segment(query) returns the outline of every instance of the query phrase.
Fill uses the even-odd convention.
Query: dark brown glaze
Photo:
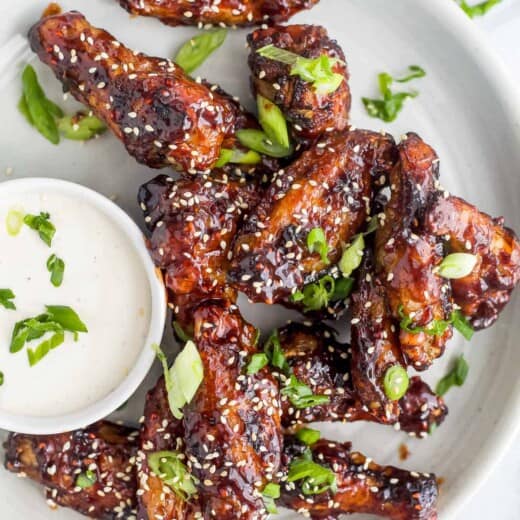
[[[267,24],[284,22],[301,10],[309,9],[320,0],[185,0],[119,0],[120,5],[132,14],[157,18],[166,24],[174,26],[181,25],[214,25],[247,26],[267,23]]]
[[[45,64],[49,65],[66,90],[71,92],[76,99],[93,110],[124,144],[129,154],[141,163],[154,168],[174,166],[185,172],[194,173],[210,169],[218,159],[223,141],[234,133],[240,110],[236,103],[205,85],[190,78],[169,60],[151,57],[129,50],[106,31],[93,27],[78,11],[44,18],[33,26],[29,34],[32,49]]]
[[[386,415],[394,415],[397,402],[389,399],[385,393],[383,382],[386,371],[392,366],[399,365],[404,367],[404,361],[399,345],[398,333],[389,311],[384,286],[374,272],[372,252],[365,249],[365,255],[359,276],[357,288],[351,296],[352,305],[351,338],[352,361],[351,366],[353,385],[362,402],[372,410],[381,409],[386,411]]]
[[[101,421],[83,430],[55,435],[39,436],[11,433],[5,445],[6,453],[5,466],[9,471],[28,477],[45,486],[48,504],[52,506],[58,505],[71,508],[92,518],[101,519],[110,519],[129,518],[136,513],[136,494],[135,457],[138,446],[138,434],[136,430],[104,421]],[[92,471],[96,477],[96,481],[92,486],[83,489],[76,486],[78,475],[88,470]]]
[[[145,217],[145,222],[151,234],[148,244],[155,265],[162,270],[169,302],[182,328],[189,330],[193,327],[193,308],[205,300],[215,298],[235,299],[237,293],[226,282],[230,244],[248,208],[255,204],[260,192],[258,185],[229,179],[223,175],[213,178],[194,177],[175,181],[164,175],[160,175],[142,186],[139,191],[138,200]]]
[[[283,484],[279,503],[315,520],[334,520],[345,514],[354,513],[368,513],[395,520],[437,520],[436,505],[438,494],[438,488],[435,475],[431,474],[411,472],[390,466],[381,466],[358,452],[352,452],[350,443],[338,443],[323,439],[311,446],[312,459],[316,463],[332,470],[336,478],[337,492],[329,491],[313,495],[304,495],[299,482]],[[284,460],[287,468],[294,459],[302,456],[307,447],[301,444],[296,438],[285,436]]]
[[[342,131],[347,127],[351,101],[351,97],[348,82],[349,76],[344,53],[335,40],[330,39],[325,28],[314,25],[293,25],[259,29],[247,36],[251,51],[248,62],[252,75],[251,83],[254,96],[259,94],[278,105],[287,120],[291,125],[292,134],[297,141],[307,145],[327,132]],[[260,56],[256,51],[271,44],[279,48],[285,49],[306,58],[316,58],[325,54],[340,61],[332,68],[334,72],[343,75],[345,79],[335,92],[322,95],[317,93],[311,83],[305,81],[298,76],[289,74],[292,66]]]
[[[249,215],[234,241],[230,280],[254,302],[276,303],[289,300],[291,294],[302,288],[304,284],[314,281],[340,259],[343,248],[364,223],[370,213],[370,203],[374,178],[378,179],[390,170],[396,156],[392,137],[364,130],[355,130],[327,136],[288,167],[276,174],[261,200]],[[307,237],[312,228],[321,228],[325,233],[329,248],[328,264],[322,261],[319,253],[310,253],[307,244]]]
[[[465,252],[477,255],[477,264],[471,274],[461,279],[451,280],[453,298],[456,304],[460,306],[463,314],[469,318],[475,329],[482,329],[491,326],[496,320],[501,311],[510,299],[511,293],[520,280],[520,244],[516,235],[512,230],[504,226],[504,219],[492,217],[460,198],[452,196],[437,196],[426,216],[426,228],[428,232],[446,239],[449,252]]]
[[[417,377],[411,379],[408,391],[396,406],[376,407],[370,409],[362,402],[353,385],[350,350],[349,345],[337,341],[333,330],[312,322],[292,323],[279,330],[280,345],[293,372],[298,379],[309,386],[315,395],[328,395],[329,403],[303,409],[296,409],[284,395],[281,399],[283,424],[286,428],[318,421],[335,421],[350,422],[362,420],[391,425],[408,433],[413,436],[426,437],[429,431],[442,423],[447,413],[447,408],[442,398],[435,395],[428,386]],[[274,372],[280,380],[283,386],[284,376]]]
[[[409,133],[399,145],[400,160],[392,172],[390,179],[391,187],[391,196],[376,234],[376,272],[384,283],[390,309],[394,319],[401,321],[402,314],[413,318],[412,327],[427,327],[435,320],[448,320],[451,314],[450,293],[449,283],[435,273],[443,257],[443,248],[439,239],[421,231],[427,204],[437,191],[438,159],[434,150],[415,134]],[[443,353],[446,343],[452,335],[452,329],[449,325],[442,334],[438,335],[400,330],[400,345],[406,361],[418,370],[424,370]]]

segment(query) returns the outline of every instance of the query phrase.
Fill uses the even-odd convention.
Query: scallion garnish
[[[451,320],[454,327],[467,341],[471,340],[474,334],[474,330],[471,324],[459,309],[452,311]]]
[[[276,499],[280,498],[280,485],[270,482],[265,486],[263,492],[262,490],[262,495],[265,507],[267,512],[271,514],[277,514],[278,512],[275,503]]]
[[[446,256],[438,267],[436,273],[445,278],[452,279],[459,279],[468,276],[473,270],[477,262],[477,256],[469,253],[453,253]]]
[[[362,260],[365,244],[363,234],[357,234],[355,237],[350,246],[344,251],[340,260],[338,266],[344,277],[349,277],[355,269],[356,270],[360,265]]]
[[[4,383],[4,374],[1,370],[0,372],[0,385],[1,387]]]
[[[474,5],[469,5],[466,0],[457,0],[458,3],[462,10],[471,18],[478,16],[483,16],[491,9],[498,4],[502,2],[502,0],[486,0]]]
[[[15,305],[12,301],[15,297],[15,295],[11,289],[0,289],[0,303],[4,308],[12,310],[16,310],[16,306]]]
[[[307,428],[300,428],[295,434],[298,440],[309,446],[314,444],[320,439],[321,435],[320,431],[315,429]]]
[[[58,128],[65,138],[72,140],[86,141],[106,131],[107,127],[103,121],[95,116],[87,114],[82,111],[78,111],[75,115],[63,117],[58,121]]]
[[[255,129],[243,129],[237,131],[235,135],[242,145],[261,154],[277,158],[283,158],[292,154],[292,147],[287,148],[282,146],[275,142],[269,139],[266,133],[261,130]]]
[[[42,212],[38,215],[27,214],[22,221],[33,230],[37,231],[41,239],[50,247],[56,230],[55,226],[50,221],[50,214],[45,212]]]
[[[6,219],[6,227],[7,231],[10,236],[16,236],[20,231],[23,225],[24,221],[24,213],[20,210],[12,208],[8,213]]]
[[[147,459],[148,464],[152,472],[163,481],[163,483],[172,489],[179,498],[186,501],[197,492],[196,486],[199,482],[191,474],[188,468],[182,461],[182,456],[179,452],[173,451],[161,451],[148,454]]]
[[[47,268],[51,275],[50,281],[55,287],[59,287],[62,283],[64,274],[65,265],[63,260],[54,254],[52,254],[48,259],[46,263]]]
[[[175,63],[184,69],[187,74],[191,73],[196,69],[216,50],[224,43],[227,35],[227,29],[223,28],[203,32],[192,38],[182,45],[174,59]]]
[[[84,472],[80,473],[77,477],[75,485],[82,489],[87,489],[93,486],[97,482],[97,477],[95,472],[89,469]]]
[[[317,252],[321,257],[322,263],[329,264],[330,262],[327,256],[329,249],[325,233],[322,228],[313,228],[309,233],[307,237],[307,244],[308,250],[312,253]]]
[[[241,150],[235,149],[226,149],[222,148],[220,153],[220,157],[214,167],[220,168],[230,163],[235,164],[240,164],[253,165],[257,164],[261,161],[261,157],[258,153],[253,150],[249,150],[245,152]]]
[[[257,102],[259,122],[269,139],[283,147],[288,149],[290,146],[289,136],[286,121],[280,109],[274,103],[260,95],[257,95]]]
[[[177,321],[173,321],[172,325],[175,333],[179,340],[183,342],[184,343],[193,339],[181,326]]]
[[[188,341],[175,360],[174,364],[169,369],[166,357],[158,345],[154,344],[153,347],[158,358],[162,363],[169,404],[171,411],[175,418],[182,419],[183,415],[181,408],[192,400],[203,379],[203,364],[196,346],[193,341]]]
[[[386,370],[383,381],[384,392],[388,398],[395,401],[401,399],[407,392],[409,385],[409,378],[406,370],[400,365],[393,365]]]
[[[268,356],[264,353],[256,353],[251,356],[251,359],[247,367],[247,375],[254,375],[262,369],[269,364],[269,360]]]
[[[379,89],[383,99],[372,99],[364,97],[362,99],[369,116],[381,119],[386,122],[391,122],[396,119],[403,106],[404,102],[407,98],[414,98],[419,94],[416,91],[392,93],[391,86],[394,81],[402,83],[417,78],[425,77],[426,73],[422,68],[416,65],[413,65],[408,67],[410,72],[406,77],[394,79],[389,73],[381,73],[378,77]]]
[[[290,368],[288,363],[282,350],[278,332],[278,329],[275,329],[266,341],[264,347],[264,351],[268,357],[270,363],[274,367],[280,370],[285,373],[290,373]]]
[[[462,386],[466,380],[469,370],[469,366],[465,359],[463,355],[462,355],[456,359],[453,367],[451,371],[439,381],[436,388],[436,392],[439,396],[443,396],[451,387],[456,386]]]
[[[334,494],[337,489],[335,473],[330,469],[320,465],[309,459],[307,455],[294,460],[290,465],[287,480],[289,482],[301,481],[301,487],[304,495],[311,495],[320,494],[330,490]]]
[[[302,291],[297,291],[291,295],[291,302],[300,303],[304,306],[304,312],[316,311],[327,307],[330,302],[334,302],[346,299],[352,290],[354,282],[353,278],[343,278],[335,279],[330,275],[325,275],[316,282],[306,285]]]
[[[317,93],[323,95],[329,94],[335,92],[341,85],[345,78],[342,74],[333,72],[333,67],[342,61],[324,54],[316,58],[306,58],[287,50],[276,47],[272,44],[257,50],[258,54],[265,58],[291,65],[290,75],[298,76],[304,81],[312,84]]]
[[[61,345],[64,341],[64,332],[65,331],[61,330],[56,332],[48,339],[40,343],[34,350],[30,348],[27,349],[27,353],[29,364],[31,367],[38,363],[44,357],[53,349],[54,349]]]

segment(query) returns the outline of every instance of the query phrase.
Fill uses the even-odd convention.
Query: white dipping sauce
[[[0,288],[9,288],[15,293],[16,311],[0,308],[0,369],[4,374],[4,384],[0,388],[0,410],[11,414],[34,416],[54,416],[76,411],[103,398],[121,383],[135,363],[144,346],[150,324],[151,294],[145,269],[129,239],[107,216],[88,202],[68,194],[28,190],[22,194],[0,196]],[[11,354],[9,348],[13,326],[18,321],[45,312],[45,305],[69,305],[87,326],[89,333],[80,333],[76,343],[71,332],[65,332],[65,342],[50,352],[32,368],[28,364],[27,347],[35,348],[44,338],[29,342],[19,353]],[[22,208],[25,213],[36,214],[48,212],[56,231],[50,248],[41,240],[37,232],[24,225],[17,236],[9,236],[5,223],[7,214],[13,207]],[[64,279],[60,287],[52,286],[46,263],[52,252],[65,261]]]

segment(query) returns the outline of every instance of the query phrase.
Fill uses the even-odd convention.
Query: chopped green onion
[[[281,158],[291,155],[292,151],[291,147],[287,148],[282,146],[277,143],[270,140],[266,133],[260,130],[254,129],[243,129],[236,132],[236,136],[240,143],[244,146],[259,153],[272,157]]]
[[[332,470],[305,458],[301,457],[291,462],[289,469],[287,481],[290,482],[302,481],[302,491],[304,495],[311,495],[323,493],[329,490],[333,493],[337,491],[336,477]]]
[[[401,399],[407,392],[409,385],[409,378],[405,369],[400,365],[393,365],[386,370],[383,381],[383,385],[386,396],[390,399],[395,401]]]
[[[0,385],[1,387],[4,383],[4,374],[1,370],[0,372]]]
[[[41,212],[37,215],[28,214],[24,216],[23,222],[32,229],[38,232],[41,239],[50,247],[56,230],[54,226],[50,221],[50,213]]]
[[[351,244],[343,253],[338,266],[344,277],[349,277],[355,269],[356,270],[360,265],[362,260],[365,244],[363,234],[358,234],[354,239]]]
[[[7,231],[10,236],[15,236],[19,233],[24,222],[24,213],[16,209],[11,209],[8,213],[6,219],[6,225]]]
[[[46,305],[47,316],[49,320],[59,323],[63,328],[65,330],[72,332],[81,332],[85,333],[89,331],[86,326],[75,311],[69,306],[50,305]]]
[[[465,359],[463,355],[462,355],[456,359],[453,367],[451,371],[439,381],[436,388],[436,392],[439,396],[443,396],[451,387],[456,386],[462,386],[466,380],[469,370],[469,366]]]
[[[290,65],[294,65],[301,56],[297,54],[282,48],[275,47],[272,43],[261,48],[256,51],[260,56],[276,61]]]
[[[67,116],[60,119],[58,123],[58,129],[66,139],[83,141],[91,139],[96,136],[101,134],[106,131],[107,127],[102,120],[92,115],[88,115],[81,111],[72,116]]]
[[[327,307],[332,297],[335,293],[335,281],[333,277],[329,275],[324,275],[318,282],[306,285],[303,289],[303,291],[297,291],[291,295],[291,301],[297,303],[302,303],[304,307],[304,312],[316,311]]]
[[[236,164],[242,164],[253,165],[257,164],[261,161],[261,157],[258,153],[253,150],[249,150],[246,152],[236,149],[226,149],[222,148],[221,151],[220,156],[215,166],[215,167],[219,168],[224,166],[229,163]]]
[[[320,439],[321,435],[320,431],[314,429],[308,428],[300,428],[296,433],[296,438],[305,444],[309,446],[314,444]]]
[[[50,282],[56,287],[58,287],[62,284],[65,266],[64,261],[60,258],[53,254],[48,258],[46,265],[48,270],[51,274]]]
[[[466,0],[457,0],[459,5],[464,12],[471,18],[478,16],[482,16],[486,14],[491,9],[498,4],[502,3],[502,0],[486,0],[474,5],[469,5]]]
[[[285,384],[285,386],[281,391],[282,394],[287,396],[292,404],[299,409],[303,409],[329,403],[330,401],[330,396],[313,394],[312,389],[307,385],[298,379],[292,374]]]
[[[11,289],[0,289],[0,305],[7,309],[13,310],[17,309],[15,305],[11,300],[15,299],[15,295]]]
[[[307,245],[308,249],[311,253],[316,252],[320,254],[322,262],[329,264],[330,262],[327,256],[329,249],[325,233],[322,228],[313,228],[309,233],[307,237]]]
[[[77,478],[75,483],[76,487],[78,487],[82,489],[86,489],[91,487],[97,482],[97,477],[95,473],[91,470],[88,469],[84,472],[79,474]]]
[[[334,293],[330,297],[330,301],[333,302],[344,300],[349,296],[352,291],[354,284],[354,279],[349,277],[347,278],[343,278],[335,279]]]
[[[203,364],[196,346],[192,341],[188,341],[183,349],[178,355],[173,365],[169,369],[166,357],[160,348],[157,344],[151,345],[162,364],[169,404],[171,411],[175,418],[182,419],[183,415],[181,408],[192,400],[203,380]]]
[[[269,364],[269,360],[268,356],[264,353],[257,353],[252,356],[250,361],[247,367],[247,375],[254,375],[262,369]]]
[[[148,454],[147,461],[151,471],[173,490],[178,497],[185,501],[197,492],[196,486],[199,482],[191,474],[188,468],[182,461],[182,455],[176,451],[161,451]]]
[[[419,326],[410,326],[413,322],[413,318],[404,314],[403,306],[400,304],[398,311],[401,318],[400,324],[400,328],[405,331],[413,334],[417,334],[422,332],[428,335],[433,336],[440,336],[444,334],[444,333],[451,324],[451,320],[434,320],[425,327]]]
[[[33,350],[28,347],[27,352],[29,363],[31,367],[35,365],[45,357],[51,350],[56,348],[61,345],[64,341],[65,336],[63,330],[54,333],[49,339],[42,342]]]
[[[475,331],[471,324],[466,317],[462,314],[460,310],[456,310],[452,312],[451,319],[454,327],[467,341],[471,340],[473,336]]]
[[[264,351],[268,358],[271,365],[285,373],[290,372],[290,368],[288,363],[282,350],[278,332],[276,328],[266,341],[264,347]]]
[[[459,279],[468,276],[473,270],[477,262],[477,256],[469,253],[453,253],[446,256],[438,267],[437,272],[440,276],[450,279]]]
[[[180,324],[176,321],[173,321],[173,328],[176,335],[179,339],[181,341],[185,343],[193,339],[188,333],[184,331]]]
[[[265,507],[268,513],[277,515],[278,511],[275,504],[276,499],[280,498],[280,485],[270,482],[265,487],[262,493],[263,498]]]
[[[394,79],[389,73],[381,73],[378,77],[379,89],[383,99],[372,99],[363,97],[362,100],[369,116],[381,119],[386,122],[391,122],[396,119],[403,106],[404,102],[407,98],[414,98],[419,94],[416,91],[392,93],[391,86]],[[409,66],[410,73],[406,76],[394,81],[401,82],[406,82],[412,79],[424,77],[426,73],[422,68],[416,65]]]
[[[184,69],[187,74],[189,74],[199,67],[208,57],[224,43],[227,35],[227,29],[221,28],[210,31],[205,31],[192,38],[182,45],[174,59],[175,63]]]
[[[372,217],[366,230],[363,234],[365,236],[370,234],[374,232],[378,229],[378,221],[377,217]]]
[[[259,122],[267,136],[274,142],[287,149],[290,147],[289,135],[288,133],[287,124],[282,112],[274,103],[260,95],[257,95],[257,102],[259,118]]]
[[[26,117],[44,137],[54,144],[58,144],[60,139],[58,129],[54,117],[53,111],[49,109],[49,103],[45,101],[47,99],[38,81],[36,73],[31,65],[27,65],[22,74],[23,95],[26,103],[19,103],[19,107]]]
[[[438,427],[437,422],[436,424],[435,422],[431,424],[428,430],[428,434],[431,435],[435,432]]]

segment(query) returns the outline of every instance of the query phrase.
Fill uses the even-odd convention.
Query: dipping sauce
[[[131,370],[143,348],[150,327],[151,291],[145,268],[130,240],[119,226],[92,203],[61,190],[49,191],[40,188],[13,194],[0,194],[0,289],[12,289],[15,295],[16,311],[0,307],[0,370],[4,375],[4,382],[0,389],[0,410],[11,414],[44,417],[65,414],[80,410],[104,397],[117,387]],[[71,307],[86,325],[89,332],[79,334],[76,342],[72,333],[66,332],[64,342],[31,367],[28,362],[27,347],[36,348],[48,335],[30,342],[20,351],[13,354],[8,351],[15,322],[45,313],[45,305],[61,305]],[[56,229],[50,248],[42,241],[37,232],[24,224],[16,236],[9,236],[6,227],[6,217],[12,208],[34,216],[46,211]],[[59,288],[52,285],[46,263],[52,253],[64,260],[65,266],[63,281]]]

